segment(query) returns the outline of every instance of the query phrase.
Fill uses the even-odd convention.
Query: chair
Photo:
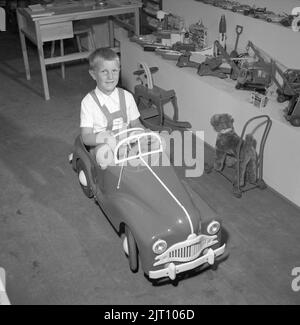
[[[92,50],[96,49],[96,44],[93,32],[92,27],[79,21],[80,22],[74,22],[73,25],[73,31],[76,41],[78,49],[79,52],[83,52],[83,48],[81,43],[81,39],[83,36],[87,36],[88,44],[88,50]],[[64,56],[64,46],[63,39],[61,39],[60,42],[60,55]],[[53,57],[55,52],[55,41],[52,41],[51,46],[51,57]],[[62,78],[65,79],[65,64],[61,63]]]

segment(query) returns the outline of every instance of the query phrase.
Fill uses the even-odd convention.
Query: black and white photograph
[[[300,305],[300,0],[0,0],[0,306],[96,305],[102,307],[97,319],[131,322],[141,321],[200,320],[206,305]]]

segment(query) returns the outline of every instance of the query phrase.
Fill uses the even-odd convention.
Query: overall
[[[96,95],[95,90],[91,91],[90,94],[98,106],[101,111],[104,115],[107,121],[107,125],[106,130],[109,131],[113,131],[118,130],[123,126],[121,125],[127,124],[127,114],[126,109],[125,94],[123,89],[117,87],[119,96],[120,110],[110,113],[106,105],[101,105],[99,100],[97,96]],[[95,147],[90,149],[90,152],[95,156],[97,156],[97,152],[106,145],[107,148],[107,144],[103,143],[104,144],[100,144]],[[97,161],[100,165],[101,165],[101,162]]]

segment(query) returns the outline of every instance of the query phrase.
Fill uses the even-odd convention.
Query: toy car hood
[[[151,166],[152,171],[157,175],[155,177],[150,170],[144,166],[140,168],[129,166],[124,167],[122,174],[122,178],[120,182],[119,188],[116,192],[117,183],[119,179],[120,167],[115,166],[110,168],[115,175],[114,182],[111,183],[111,194],[116,196],[121,200],[137,201],[139,205],[143,204],[143,211],[151,213],[152,217],[148,224],[143,226],[156,233],[175,227],[179,227],[187,234],[197,231],[200,218],[199,213],[192,201],[185,188],[180,181],[173,168],[169,166],[164,167],[160,166]],[[157,218],[157,227],[154,223]]]

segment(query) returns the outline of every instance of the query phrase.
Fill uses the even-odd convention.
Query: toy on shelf
[[[237,6],[233,6],[231,10],[234,12],[243,14],[244,15],[249,15],[252,8],[250,5],[235,5]]]
[[[234,50],[230,53],[230,57],[233,58],[239,57],[238,56],[237,48],[238,44],[239,38],[241,34],[243,31],[243,26],[239,25],[236,25],[236,30],[235,28],[236,34],[236,40]]]
[[[266,90],[271,86],[272,80],[272,67],[271,62],[266,62],[260,54],[258,50],[250,40],[247,46],[247,53],[251,49],[254,53],[255,57],[259,60],[254,60],[254,58],[249,55],[249,60],[244,60],[241,66],[239,74],[237,80],[236,89],[253,90],[265,94]]]
[[[218,134],[215,147],[216,150],[214,164],[214,168],[208,164],[206,164],[205,172],[210,173],[213,168],[233,184],[233,193],[235,197],[240,198],[243,192],[248,191],[257,187],[262,190],[267,187],[263,179],[263,160],[264,148],[272,123],[270,117],[266,115],[262,115],[251,118],[245,123],[240,137],[234,130],[234,119],[229,114],[215,114],[211,119],[211,124]],[[253,131],[264,126],[258,152],[256,152],[256,141],[252,135]],[[256,123],[251,133],[245,133],[250,125],[254,126],[253,121],[259,121],[259,124]],[[229,175],[229,171],[225,170],[228,167],[234,169],[233,177]]]
[[[221,256],[225,251],[226,243],[222,237],[222,228],[219,215],[190,187],[188,183],[178,176],[170,160],[168,151],[162,136],[158,133],[140,128],[129,128],[115,134],[115,146],[108,165],[105,169],[100,168],[94,157],[87,149],[82,140],[81,135],[76,137],[72,153],[68,156],[70,162],[85,196],[89,199],[93,198],[101,208],[119,238],[120,245],[129,265],[131,272],[136,273],[141,270],[143,275],[155,286],[170,283],[176,285],[187,276],[202,272],[209,265],[218,265],[222,260]],[[122,263],[121,254],[112,255],[106,267],[111,268]]]
[[[141,84],[135,86],[134,90],[134,94],[140,113],[141,122],[150,129],[156,131],[166,131],[170,132],[175,129],[179,130],[183,130],[191,128],[191,124],[187,122],[178,121],[178,111],[177,98],[174,90],[165,90],[153,84],[152,74],[158,71],[158,67],[151,67],[150,69],[146,63],[139,63],[138,70],[133,73],[138,76]],[[173,118],[168,117],[164,112],[164,104],[171,103],[174,110]]]
[[[197,52],[197,50],[201,50],[206,47],[207,47],[208,31],[206,27],[203,24],[201,20],[194,24],[190,25],[189,29],[189,33],[190,41],[195,44],[195,48]]]
[[[223,59],[220,57],[213,57],[209,58],[207,57],[204,62],[201,63],[198,68],[197,74],[201,76],[213,76],[218,77],[222,79],[227,78],[228,69],[226,69],[226,71],[219,67],[223,64]]]
[[[276,84],[278,97],[277,98],[278,102],[283,102],[289,100],[288,106],[285,110],[285,114],[284,115],[287,121],[288,121],[294,126],[300,127],[300,70],[294,69],[287,69],[284,71],[277,62],[266,54],[264,56],[261,52],[250,40],[248,45],[254,52],[256,57],[258,58],[261,69],[264,69],[268,75],[268,79]]]
[[[162,30],[167,28],[167,20],[164,18],[167,17],[168,13],[164,11],[160,10],[159,9],[156,13],[156,18],[158,19],[157,30]]]
[[[169,60],[178,60],[178,59],[182,54],[182,52],[178,51],[176,51],[168,49],[161,49],[159,48],[155,50],[156,53],[162,56],[162,58]]]
[[[228,73],[230,75],[231,79],[236,80],[239,74],[239,70],[236,64],[217,40],[214,43],[214,51],[215,57],[207,57],[205,61],[200,64],[198,70],[198,75],[203,76],[215,76],[223,79],[227,77]],[[222,67],[224,61],[229,64],[230,68]],[[219,55],[216,54],[219,53]]]
[[[200,63],[195,62],[190,60],[191,54],[191,52],[186,52],[179,56],[179,57],[176,65],[181,68],[184,67],[193,67],[198,69],[200,64]]]
[[[239,3],[236,1],[228,1],[224,0],[220,3],[219,7],[221,7],[223,9],[228,10],[232,10],[233,7],[238,5]]]
[[[254,90],[251,94],[251,103],[256,107],[260,108],[260,109],[264,108],[267,104],[268,102],[268,98],[267,96],[255,91]]]

